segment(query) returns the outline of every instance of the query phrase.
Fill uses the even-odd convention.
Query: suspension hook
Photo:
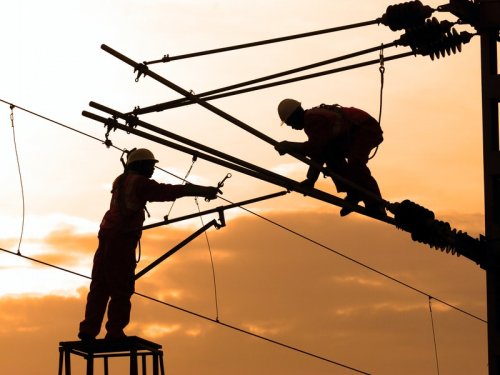
[[[381,44],[379,56],[380,65],[379,70],[382,75],[385,71],[384,62],[384,56],[383,52],[384,48],[384,44]]]

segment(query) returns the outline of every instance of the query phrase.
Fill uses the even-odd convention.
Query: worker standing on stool
[[[373,216],[382,217],[386,216],[385,210],[378,185],[367,166],[370,154],[383,140],[382,131],[378,122],[366,112],[353,107],[342,107],[338,105],[322,105],[306,110],[302,108],[301,103],[293,99],[283,99],[278,106],[278,113],[282,122],[296,130],[304,130],[309,139],[304,143],[284,141],[278,143],[274,148],[282,155],[289,153],[295,153],[308,156],[314,161],[322,165],[326,163],[327,167],[339,176],[348,181],[352,182],[353,186],[334,176],[331,176],[338,192],[347,192],[345,200],[350,203],[356,205],[362,200],[368,213]],[[307,179],[302,184],[312,188],[319,177],[320,170],[311,165],[307,173]],[[342,217],[353,211],[345,206],[340,213]]]
[[[201,196],[211,200],[216,198],[221,191],[216,187],[201,186],[192,184],[180,185],[163,184],[151,179],[157,161],[152,152],[142,148],[131,151],[128,155],[124,173],[117,177],[113,183],[110,207],[103,217],[98,235],[99,243],[94,258],[90,290],[88,294],[84,320],[80,324],[78,337],[82,340],[92,340],[99,334],[106,309],[108,307],[108,319],[106,325],[106,339],[118,339],[126,337],[124,329],[130,321],[131,297],[134,292],[136,259],[135,250],[138,244],[142,233],[141,229],[145,218],[145,208],[146,202],[174,201],[178,198],[188,196]]]

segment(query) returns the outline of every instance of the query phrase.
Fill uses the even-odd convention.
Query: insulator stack
[[[413,240],[417,242],[424,243],[435,249],[458,256],[463,255],[477,263],[481,263],[483,255],[483,251],[484,245],[482,241],[470,237],[467,233],[451,228],[450,224],[436,219],[433,212],[409,200],[405,200],[394,207],[393,211],[397,227],[410,233]]]
[[[452,29],[444,35],[441,40],[432,45],[423,48],[418,52],[423,55],[429,55],[433,61],[435,57],[436,58],[445,57],[446,54],[449,55],[452,53],[461,52],[461,45],[470,41],[473,35],[469,33],[465,32],[458,33],[455,29]]]
[[[412,28],[423,24],[427,18],[431,16],[434,11],[434,9],[429,6],[425,6],[418,0],[392,5],[387,8],[385,13],[381,18],[381,23],[388,27],[393,31]]]
[[[396,41],[396,45],[409,46],[415,54],[420,54],[425,56],[429,55],[432,59],[442,57],[461,51],[461,45],[470,41],[473,35],[467,32],[458,33],[453,27],[453,23],[446,21],[438,21],[435,17],[426,21],[424,25],[408,30]]]
[[[413,52],[420,53],[421,49],[435,44],[441,40],[445,34],[451,30],[453,23],[446,21],[439,21],[435,18],[427,20],[422,26],[409,29],[396,41],[398,45],[407,46],[411,48]]]

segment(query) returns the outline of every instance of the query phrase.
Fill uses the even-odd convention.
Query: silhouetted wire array
[[[335,69],[239,90],[235,89],[315,67],[350,58],[392,46],[407,46],[411,48],[412,52],[386,57],[382,61],[387,61],[418,54],[430,56],[432,60],[461,50],[461,45],[470,41],[473,35],[465,32],[459,33],[452,29],[452,24],[445,21],[440,22],[435,19],[426,20],[435,10],[423,5],[418,0],[406,3],[390,6],[382,17],[372,21],[281,38],[189,54],[171,57],[166,55],[160,60],[145,62],[137,66],[138,75],[137,79],[148,71],[147,65],[152,63],[163,62],[221,52],[299,38],[358,27],[381,23],[395,30],[406,29],[405,34],[393,43],[347,55],[253,80],[202,93],[195,97],[187,97],[166,103],[162,103],[142,109],[138,108],[129,113],[134,115],[157,111],[197,102],[194,98],[201,98],[205,101],[265,88],[312,78],[382,62],[379,59]],[[462,313],[485,323],[486,320],[437,298],[343,254],[312,239],[248,209],[240,207],[244,210],[276,226],[347,259],[390,280],[428,297]],[[354,368],[253,333],[219,321],[218,316],[215,320],[202,315],[136,292],[139,296],[241,332],[281,346],[346,368],[361,373],[367,373]],[[50,119],[18,106],[14,106],[21,110],[91,138],[123,152],[107,140],[103,140]],[[35,262],[89,279],[89,277],[21,254],[19,249],[17,254],[11,251],[1,248],[0,250]],[[1,102],[8,104],[13,108],[13,104],[0,99]],[[165,170],[157,168],[177,178],[180,178]],[[448,250],[448,245],[437,245]],[[403,227],[400,220],[398,226]]]
[[[172,304],[136,291],[133,294],[149,300],[177,310],[220,325],[239,332],[268,342],[293,351],[304,354],[311,357],[351,370],[358,373],[369,375],[369,373],[322,356],[317,355],[313,353],[281,342],[243,329],[233,325],[226,323],[220,321],[181,307]],[[4,248],[0,248],[0,251],[10,254],[50,267],[78,276],[88,279],[92,278],[77,272],[60,267],[37,259],[13,252]]]
[[[264,216],[244,207],[239,207],[243,210],[278,227],[333,253],[342,257],[358,265],[376,273],[390,280],[427,297],[431,297],[435,300],[453,309],[478,320],[486,323],[486,320],[479,317],[432,295],[408,284],[393,277],[344,254],[307,236],[302,234]],[[46,120],[57,125],[62,126],[67,129],[96,140],[103,144],[103,140],[80,131],[69,126],[53,120],[49,118],[28,110],[16,105],[16,107],[26,112]],[[182,177],[175,175],[164,169],[157,166],[157,169],[174,177],[180,180],[184,180]],[[49,264],[31,258],[25,257],[46,265],[49,265]],[[234,203],[223,197],[218,197],[221,199],[229,203]],[[12,105],[12,104],[4,100],[0,99],[0,102]],[[123,151],[123,150],[115,146],[112,146],[118,150]],[[83,276],[82,274],[75,273],[76,275]],[[57,268],[61,268],[59,267],[50,265],[52,267]],[[9,252],[8,250],[0,249]]]

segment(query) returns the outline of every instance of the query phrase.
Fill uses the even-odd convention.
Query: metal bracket
[[[218,227],[216,226],[220,225],[214,219],[199,229],[174,247],[149,265],[147,266],[135,275],[135,280],[136,280],[168,258],[201,234],[208,230],[212,226]]]

